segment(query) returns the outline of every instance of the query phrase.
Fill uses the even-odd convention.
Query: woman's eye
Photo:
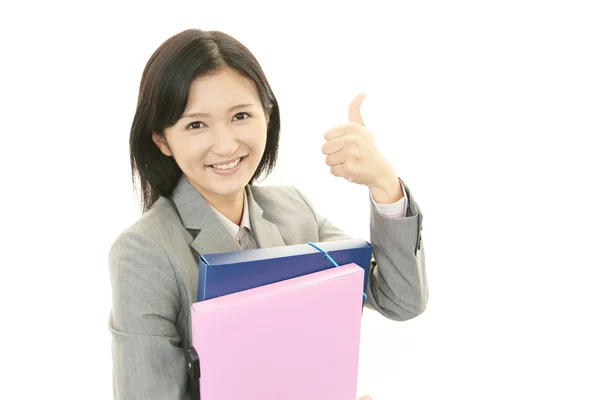
[[[187,128],[190,129],[197,129],[201,128],[204,124],[203,123],[199,121],[195,121],[195,122],[190,123]]]
[[[244,112],[240,112],[235,115],[234,119],[238,117],[238,116],[242,116],[244,115],[248,117],[242,118],[239,119],[246,119],[250,117],[250,115],[248,113]]]

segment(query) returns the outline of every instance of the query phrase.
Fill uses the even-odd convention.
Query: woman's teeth
[[[228,164],[211,165],[213,166],[212,167],[217,169],[224,170],[230,169],[235,167],[241,160],[241,158]]]

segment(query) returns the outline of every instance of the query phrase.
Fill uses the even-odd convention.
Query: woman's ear
[[[164,155],[168,156],[172,156],[172,153],[168,145],[168,144],[164,135],[159,135],[158,133],[153,131],[152,134],[152,139],[157,146]]]

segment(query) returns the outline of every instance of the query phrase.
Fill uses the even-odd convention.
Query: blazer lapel
[[[202,196],[189,182],[183,174],[173,193],[172,198],[184,226],[192,235],[191,247],[199,254],[206,254],[239,251],[243,250],[239,243],[235,240],[211,207]],[[246,190],[251,228],[253,234],[260,248],[286,246],[276,225],[267,219],[261,206],[257,203],[252,194],[251,186],[247,186]]]
[[[279,230],[276,225],[269,221],[265,216],[262,207],[257,203],[252,194],[252,186],[247,186],[246,191],[248,200],[249,214],[252,232],[260,248],[285,246],[285,243],[282,238]]]
[[[182,177],[173,192],[172,199],[178,211],[184,226],[192,235],[191,247],[199,254],[206,254],[238,251],[243,250],[218,217],[212,208],[198,191],[192,186],[183,174]]]

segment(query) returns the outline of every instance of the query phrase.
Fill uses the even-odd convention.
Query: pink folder
[[[202,400],[298,400],[303,399],[356,400],[361,319],[362,311],[364,270],[354,263],[192,304],[193,346],[198,354],[200,366],[200,392]]]

